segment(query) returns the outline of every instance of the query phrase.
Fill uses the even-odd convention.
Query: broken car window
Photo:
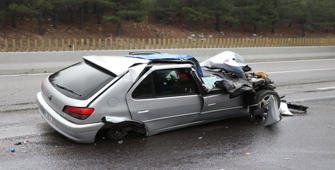
[[[144,79],[137,87],[132,94],[133,98],[143,98],[160,97],[173,96],[184,95],[197,94],[198,92],[193,78],[190,73],[190,69],[184,68],[180,68],[176,69],[171,69],[157,70],[153,72]]]

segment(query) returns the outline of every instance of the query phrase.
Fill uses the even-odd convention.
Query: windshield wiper
[[[58,84],[54,84],[59,88],[65,90],[79,96],[81,96],[81,94],[77,93],[70,89]]]

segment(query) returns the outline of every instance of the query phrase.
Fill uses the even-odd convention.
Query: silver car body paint
[[[45,102],[45,97],[44,99],[43,95],[40,91],[37,95],[38,105],[39,103],[40,112],[42,116],[51,127],[68,138],[74,141],[81,143],[90,143],[94,142],[96,133],[97,133],[97,129],[99,129],[105,125],[101,122],[94,123],[88,124],[81,124],[83,125],[73,123],[69,121],[62,117],[59,113],[54,110]]]
[[[83,58],[96,64],[106,69],[119,76],[125,74],[129,69],[132,65],[141,63],[145,64],[150,62],[150,60],[139,59],[137,58],[133,58],[121,56],[84,56]]]
[[[50,82],[48,77],[43,82],[43,86],[42,91],[37,94],[37,98],[41,115],[51,127],[70,139],[82,143],[90,143],[94,142],[96,133],[106,124],[101,120],[104,118],[106,122],[112,123],[133,122],[144,124],[146,129],[147,136],[174,129],[218,120],[231,117],[235,117],[249,114],[248,109],[243,100],[243,96],[239,96],[234,98],[229,98],[228,93],[223,93],[203,94],[199,92],[193,94],[173,96],[138,99],[133,98],[132,95],[137,86],[150,74],[157,70],[172,69],[178,69],[182,68],[189,69],[196,74],[192,64],[187,63],[183,64],[178,63],[160,64],[151,64],[149,70],[142,75],[143,70],[149,66],[150,60],[116,56],[85,56],[84,59],[114,73],[116,77],[90,97],[84,100],[75,99],[68,97],[57,90]],[[95,108],[94,113],[84,120],[80,120],[70,116],[63,112],[63,107],[68,106]],[[197,75],[192,78],[199,82],[203,82]],[[47,97],[51,95],[51,100]]]

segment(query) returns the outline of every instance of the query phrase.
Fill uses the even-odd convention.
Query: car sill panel
[[[235,107],[227,108],[222,109],[214,110],[203,112],[202,111],[201,115],[208,114],[215,112],[224,111],[230,110],[239,109],[243,108],[243,106],[239,106]]]

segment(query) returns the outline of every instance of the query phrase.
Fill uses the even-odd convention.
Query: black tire
[[[258,103],[258,108],[263,108],[268,106],[270,97],[273,96],[278,105],[278,109],[280,105],[280,98],[277,92],[276,92],[272,90],[261,90],[257,92],[256,93],[255,98],[257,105]]]
[[[109,130],[108,134],[108,138],[112,140],[119,140],[123,138],[123,137],[127,135],[127,131],[126,131],[122,128],[113,128]]]
[[[276,92],[272,90],[261,90],[257,92],[256,91],[255,99],[255,103],[258,104],[258,107],[256,108],[260,109],[262,108],[265,112],[268,108],[269,102],[271,96],[273,96],[275,101],[276,101],[279,109],[280,105],[280,98],[277,92]],[[263,118],[265,115],[265,113],[261,114],[263,115],[255,115],[255,118],[258,119],[263,119]]]

